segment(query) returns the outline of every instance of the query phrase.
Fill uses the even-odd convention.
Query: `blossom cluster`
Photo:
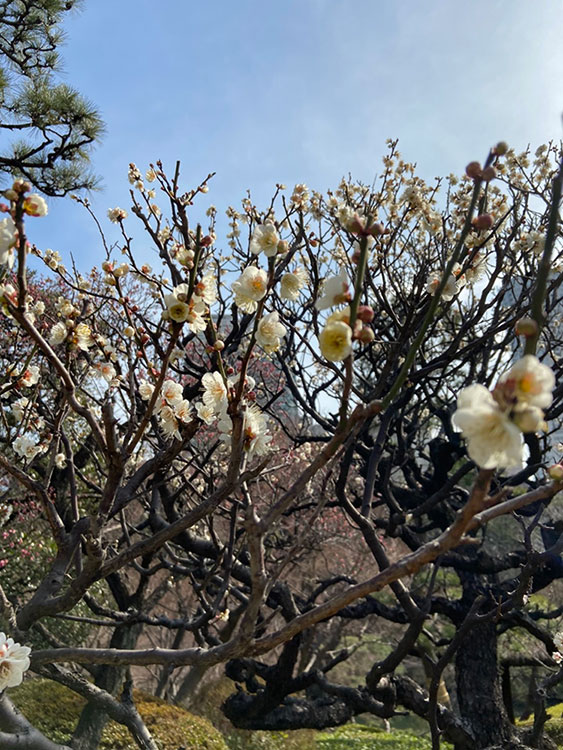
[[[6,688],[13,687],[20,685],[23,679],[23,675],[30,665],[29,655],[32,650],[26,646],[22,646],[11,638],[0,632],[0,693]]]
[[[492,392],[482,385],[476,384],[463,389],[457,400],[457,409],[453,416],[453,422],[461,431],[467,442],[468,454],[483,469],[518,467],[522,465],[522,433],[536,432],[545,428],[544,411],[552,402],[552,393],[555,383],[553,372],[533,355],[526,355],[510,368],[499,380]]]

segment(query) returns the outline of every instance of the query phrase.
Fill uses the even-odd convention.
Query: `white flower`
[[[329,321],[319,336],[319,343],[322,355],[328,360],[333,362],[342,361],[348,357],[352,350],[352,330],[348,324],[339,320]]]
[[[22,397],[14,401],[11,405],[11,409],[17,422],[21,422],[27,409],[31,402],[27,397]]]
[[[280,339],[286,335],[286,329],[279,321],[279,317],[278,312],[272,312],[262,317],[258,325],[256,333],[256,340],[265,352],[270,353],[277,351],[280,347],[281,342]]]
[[[174,411],[175,415],[180,421],[184,422],[188,422],[191,417],[191,408],[190,403],[187,399],[183,399],[174,405]]]
[[[106,382],[111,383],[116,376],[116,371],[113,365],[109,362],[105,362],[98,365],[98,370],[100,374]]]
[[[141,380],[139,386],[139,394],[143,400],[149,400],[154,392],[154,385],[144,380]]]
[[[256,455],[263,455],[267,450],[272,437],[267,432],[267,422],[265,417],[256,404],[250,404],[245,411],[244,432],[245,441],[244,446],[249,456]]]
[[[541,363],[534,355],[528,354],[518,361],[498,381],[505,394],[509,393],[520,402],[543,408],[549,407],[552,402],[552,391],[555,385],[555,378],[551,369]]]
[[[207,407],[211,408],[216,413],[227,408],[227,390],[221,374],[217,372],[212,373],[205,373],[202,378],[202,383],[204,390],[202,398],[203,404]]]
[[[215,276],[211,274],[205,274],[195,287],[195,294],[204,303],[209,306],[213,304],[217,298],[217,284]]]
[[[183,389],[181,385],[171,380],[165,380],[163,384],[161,392],[162,396],[169,404],[174,405],[179,404],[183,398]]]
[[[29,387],[37,383],[39,379],[39,367],[35,365],[31,365],[21,374],[19,384],[25,387]]]
[[[453,422],[461,431],[467,442],[468,454],[477,465],[484,469],[500,467],[508,468],[522,465],[522,439],[520,430],[500,407],[491,394],[483,385],[476,384],[463,389],[457,400],[457,409],[453,416]]]
[[[300,295],[300,291],[307,281],[307,275],[303,268],[299,267],[295,271],[284,274],[280,283],[280,298],[292,301],[296,301]]]
[[[64,342],[68,334],[68,330],[65,324],[61,322],[57,322],[52,328],[49,337],[49,343],[53,346],[59,345]]]
[[[174,437],[180,441],[181,437],[178,427],[178,423],[173,408],[169,406],[163,406],[160,411],[159,415],[161,422],[161,426],[163,431],[166,435]]]
[[[23,208],[28,215],[36,217],[42,217],[48,214],[48,210],[47,205],[44,199],[37,194],[30,194],[24,199]]]
[[[32,649],[14,642],[12,638],[8,638],[3,632],[0,632],[0,692],[9,687],[14,687],[22,683],[23,677],[23,673],[29,668],[30,664],[29,655]]]
[[[280,239],[275,227],[272,222],[266,222],[265,224],[256,226],[250,242],[250,252],[257,255],[262,251],[268,257],[272,257],[276,255],[278,250],[278,244]]]
[[[323,295],[315,303],[316,309],[320,311],[336,305],[341,304],[350,300],[349,288],[349,284],[345,269],[341,269],[339,275],[325,280],[323,288]]]
[[[176,288],[173,293],[164,296],[164,301],[167,307],[169,317],[174,321],[178,323],[182,323],[186,321],[190,314],[190,305],[183,299],[179,298],[176,294]]]
[[[212,424],[215,419],[215,411],[212,406],[204,404],[203,402],[196,402],[195,406],[198,418],[208,425]]]
[[[125,210],[118,207],[108,210],[107,214],[110,221],[114,223],[118,223],[123,220],[127,217],[127,213]]]
[[[7,217],[0,221],[0,265],[7,265],[10,269],[13,265],[14,259],[14,252],[13,248],[16,243],[16,225],[11,217]]]
[[[26,435],[22,435],[15,439],[12,445],[14,452],[23,458],[31,460],[42,450],[36,443],[36,438]]]
[[[563,652],[563,632],[559,631],[553,636],[553,640],[556,647],[559,652]]]
[[[55,464],[56,467],[61,470],[65,468],[67,463],[66,455],[63,453],[57,453],[54,460]]]
[[[250,266],[245,268],[240,278],[232,284],[232,290],[235,295],[235,303],[244,313],[253,313],[257,308],[257,302],[265,296],[267,289],[268,277],[265,271],[254,266]]]
[[[84,323],[78,323],[75,327],[72,333],[72,342],[77,348],[83,351],[87,351],[90,347],[94,345],[94,340],[89,326]]]
[[[459,290],[458,283],[454,275],[450,275],[447,280],[445,285],[441,293],[441,298],[445,301],[450,301]],[[441,282],[441,278],[437,276],[434,276],[427,285],[426,290],[429,294],[435,295]]]

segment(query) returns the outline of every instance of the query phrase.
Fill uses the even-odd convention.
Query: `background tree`
[[[0,153],[0,171],[11,176],[22,176],[47,195],[63,195],[71,191],[95,186],[95,179],[89,169],[89,156],[92,146],[104,130],[102,122],[94,107],[69,86],[57,81],[56,72],[59,66],[58,48],[63,40],[60,26],[65,15],[79,5],[73,0],[1,0],[0,5],[0,52],[2,59],[0,70],[0,127],[2,142]]]
[[[132,211],[155,247],[154,267],[137,263],[126,210],[115,208],[108,213],[120,232],[113,245],[102,235],[105,258],[87,277],[65,268],[56,252],[35,250],[59,285],[45,301],[27,280],[28,224],[46,208],[21,180],[7,192],[11,210],[3,225],[5,270],[1,293],[6,321],[0,464],[7,506],[20,507],[33,498],[52,559],[39,555],[27,584],[2,591],[2,629],[32,648],[31,669],[73,689],[89,701],[69,743],[74,748],[95,748],[105,715],[127,724],[140,747],[155,747],[131,697],[131,682],[149,679],[139,669],[151,666],[154,690],[179,699],[207,668],[223,663],[240,688],[225,702],[225,714],[238,726],[253,728],[330,727],[361,713],[387,719],[407,709],[429,721],[435,748],[444,736],[460,750],[517,745],[520,737],[503,703],[497,656],[499,634],[522,627],[543,646],[543,675],[553,687],[561,675],[554,660],[554,614],[526,603],[530,592],[542,591],[561,576],[557,493],[563,488],[561,464],[553,462],[551,433],[561,412],[558,311],[561,305],[558,147],[539,149],[533,161],[498,144],[482,167],[472,162],[464,177],[428,186],[390,143],[379,181],[371,188],[348,180],[324,197],[298,184],[290,194],[280,185],[265,211],[246,198],[241,209],[229,208],[229,251],[217,248],[214,207],[203,222],[193,206],[211,178],[188,191],[181,187],[179,165],[170,178],[159,163],[142,173],[130,165]],[[337,648],[343,622],[363,638],[384,628],[393,641],[366,665],[360,687],[338,677],[356,646]],[[0,703],[0,746],[10,747],[15,725],[7,694]],[[533,742],[542,737],[543,716],[539,700]],[[405,674],[403,667],[418,661],[425,668]],[[13,277],[8,271],[11,253],[18,258]],[[48,748],[47,740],[34,735],[33,746]]]

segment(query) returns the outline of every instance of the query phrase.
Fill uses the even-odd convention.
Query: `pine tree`
[[[89,156],[92,146],[102,133],[103,124],[94,106],[71,87],[58,81],[56,75],[59,68],[58,50],[63,37],[60,26],[65,14],[77,6],[77,0],[0,0],[0,173],[27,178],[36,188],[49,195],[64,195],[70,191],[94,187],[96,179],[89,168]]]

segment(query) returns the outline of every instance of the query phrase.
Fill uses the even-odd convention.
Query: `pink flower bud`
[[[487,214],[481,214],[474,218],[472,222],[473,227],[479,230],[488,230],[493,226],[494,220],[491,214],[485,213]]]
[[[367,231],[371,235],[374,237],[380,236],[386,233],[385,228],[381,222],[376,222],[371,225]]]
[[[497,173],[495,167],[491,165],[485,168],[482,173],[482,179],[487,182],[489,182],[494,179],[497,175]]]
[[[364,323],[371,323],[373,320],[375,315],[374,311],[372,307],[368,305],[360,305],[357,312],[357,318]]]
[[[477,178],[481,177],[482,169],[480,163],[477,161],[471,161],[466,167],[465,171],[467,176],[473,179],[477,179]]]

